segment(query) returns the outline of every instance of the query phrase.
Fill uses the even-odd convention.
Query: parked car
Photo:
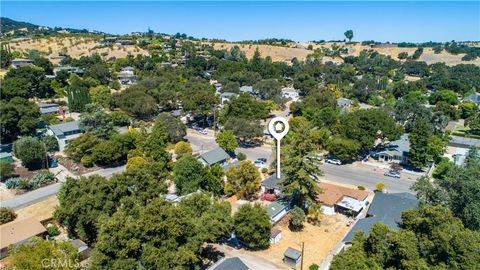
[[[402,175],[398,172],[394,170],[390,170],[386,172],[383,174],[386,176],[397,178],[400,178],[401,176]]]
[[[198,132],[204,135],[207,135],[208,134],[207,130],[203,129],[199,129],[201,130],[198,130]]]
[[[262,162],[265,163],[267,162],[267,158],[258,158],[257,160]]]
[[[257,159],[254,161],[254,165],[257,167],[263,167],[265,165],[266,161],[266,158],[264,162],[263,159]]]
[[[342,162],[338,159],[329,159],[331,158],[325,160],[326,164],[327,163],[338,165],[342,165]]]

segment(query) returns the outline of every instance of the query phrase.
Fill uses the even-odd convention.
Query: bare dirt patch
[[[284,221],[279,223],[274,227],[281,230],[282,237],[279,242],[270,246],[267,250],[259,251],[246,251],[246,252],[256,256],[262,257],[274,263],[281,265],[283,264],[283,255],[288,246],[301,251],[302,241],[304,244],[304,269],[308,269],[311,264],[315,263],[319,265],[322,262],[338,243],[344,237],[348,230],[347,224],[348,218],[340,214],[332,216],[323,216],[322,221],[320,226],[316,226],[306,223],[303,230],[299,232],[293,232],[288,227],[288,222]]]
[[[47,199],[43,201],[33,204],[15,211],[18,216],[16,217],[19,218],[34,217],[41,222],[52,219],[55,209],[58,205],[58,200],[56,196],[52,196]]]

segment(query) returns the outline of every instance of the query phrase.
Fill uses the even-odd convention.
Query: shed
[[[288,247],[284,254],[283,262],[293,269],[296,269],[299,264],[300,264],[302,255],[300,251],[297,250],[290,247]]]
[[[271,230],[270,239],[270,243],[273,244],[278,243],[281,239],[281,230],[280,230],[276,228],[272,228]]]

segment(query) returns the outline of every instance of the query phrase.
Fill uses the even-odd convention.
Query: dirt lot
[[[320,226],[316,226],[306,223],[303,231],[297,232],[290,231],[288,227],[288,222],[282,222],[274,227],[281,230],[282,238],[278,243],[271,245],[269,249],[261,251],[247,251],[245,252],[257,256],[262,257],[276,264],[281,265],[283,264],[282,260],[285,250],[289,247],[299,250],[301,250],[302,241],[304,244],[304,269],[308,269],[311,264],[315,263],[319,265],[322,261],[331,251],[335,246],[344,236],[348,230],[346,224],[348,220],[345,216],[339,214],[334,216],[322,216],[322,223]]]
[[[56,196],[52,196],[45,200],[28,206],[24,208],[22,208],[16,211],[18,218],[34,217],[38,220],[42,222],[50,219],[53,217],[53,213],[55,209],[58,205],[58,200]]]

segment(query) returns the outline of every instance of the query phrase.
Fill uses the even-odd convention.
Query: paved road
[[[207,130],[208,134],[204,135],[195,130],[191,129],[187,129],[187,138],[191,144],[194,153],[197,152],[202,154],[213,149],[218,147],[218,145],[215,141],[215,138],[212,130]],[[253,161],[259,158],[267,158],[268,162],[272,162],[273,155],[271,146],[267,144],[263,144],[262,146],[258,147],[246,148],[238,147],[236,150],[237,153],[240,152],[244,153],[248,159]]]
[[[381,182],[385,184],[385,187],[388,192],[411,192],[409,188],[415,182],[416,176],[407,176],[406,174],[402,174],[402,178],[398,179],[397,178],[387,177],[383,175],[383,170],[374,171],[371,169],[362,168],[355,164],[339,165],[341,166],[330,164],[323,164],[321,168],[325,175],[320,178],[327,180],[347,184],[358,186],[362,185],[369,189],[374,190],[377,183]]]
[[[1,207],[6,207],[16,209],[24,207],[43,200],[58,193],[58,192],[63,184],[63,182],[57,182],[57,183],[40,188],[15,197],[4,201],[0,202]]]
[[[26,193],[4,201],[0,202],[1,207],[7,207],[11,208],[16,209],[22,208],[46,199],[51,196],[56,195],[62,186],[64,182],[61,181],[54,184],[43,187]],[[83,175],[86,176],[97,174],[103,176],[107,178],[111,177],[113,174],[123,172],[127,166],[122,166],[111,168],[106,168],[93,172]]]

